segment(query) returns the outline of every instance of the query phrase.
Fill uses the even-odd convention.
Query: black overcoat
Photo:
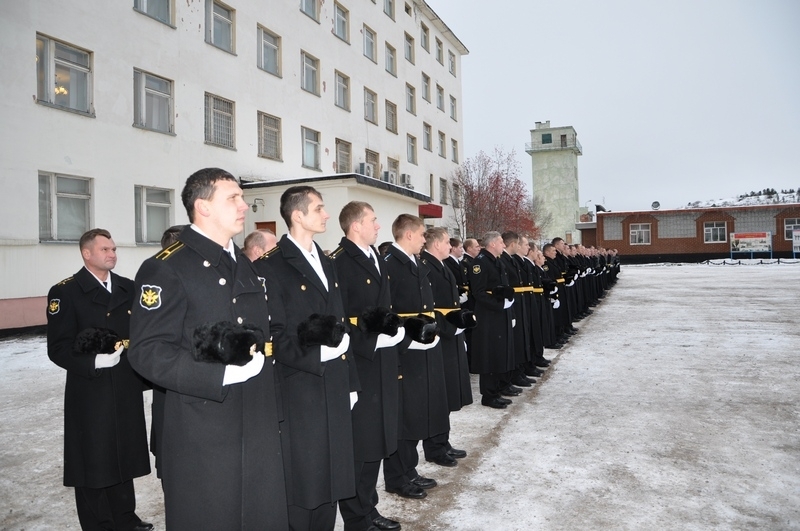
[[[473,330],[471,341],[470,371],[476,374],[504,373],[515,368],[512,326],[513,307],[504,310],[504,302],[488,292],[499,286],[509,286],[508,276],[500,260],[484,249],[472,262],[470,273],[470,297],[474,302],[474,310],[478,325]]]
[[[260,275],[265,278],[270,304],[271,325],[279,386],[283,410],[281,437],[286,475],[288,504],[308,509],[353,496],[355,491],[352,421],[349,394],[358,390],[358,380],[351,347],[345,354],[326,362],[320,362],[320,345],[307,347],[301,346],[297,332],[298,326],[313,314],[332,315],[347,325],[338,279],[333,264],[317,245],[317,249],[328,283],[328,289],[297,246],[285,234],[275,247],[253,263]]]
[[[411,339],[407,336],[398,346],[400,365],[400,413],[401,421],[399,438],[406,440],[421,440],[449,431],[449,418],[442,352],[440,344],[427,350],[407,349]],[[390,246],[383,258],[389,276],[393,310],[399,314],[407,314],[433,311],[434,303],[430,282],[427,277],[429,272],[428,267],[417,259],[416,264],[403,252],[394,246]]]
[[[278,421],[278,409],[272,360],[268,357],[259,375],[239,384],[222,386],[225,365],[196,361],[192,353],[193,332],[201,324],[229,321],[257,326],[269,337],[269,315],[264,285],[248,258],[237,248],[235,265],[223,247],[188,227],[180,235],[177,243],[144,262],[136,276],[137,299],[133,306],[130,360],[134,368],[148,379],[166,389],[160,465],[165,495],[166,525],[169,530],[224,529],[258,529],[285,530],[288,526],[284,477]]]
[[[145,382],[132,369],[125,351],[116,367],[95,370],[95,353],[77,353],[72,348],[78,332],[91,327],[112,329],[121,339],[128,339],[131,308],[134,295],[134,286],[131,280],[111,273],[112,293],[108,292],[85,267],[73,276],[52,287],[48,293],[47,328],[48,357],[56,364],[67,371],[64,401],[64,486],[103,488],[149,474],[150,469],[142,392],[146,387]]]
[[[355,356],[360,386],[359,399],[352,411],[355,460],[365,462],[374,462],[389,456],[397,450],[399,397],[398,384],[398,355],[396,346],[374,350],[378,334],[364,332],[357,326],[351,326],[351,346]],[[381,272],[356,244],[346,238],[342,238],[340,245],[330,256],[336,268],[344,310],[349,318],[357,318],[369,307],[392,308],[388,276],[382,260],[377,260],[381,267]],[[373,256],[378,256],[377,251],[372,247]]]
[[[523,288],[529,287],[521,265],[518,261],[516,255],[513,256],[504,251],[501,255],[500,259],[503,263],[508,276],[510,285],[515,288],[514,304],[513,308],[514,312],[515,325],[513,329],[515,364],[519,365],[530,361],[530,325],[528,321],[531,312],[529,307],[530,301],[529,292],[525,292]]]

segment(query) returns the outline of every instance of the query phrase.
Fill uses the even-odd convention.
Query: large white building
[[[0,40],[4,54],[0,114],[2,118],[0,222],[0,260],[3,272],[0,290],[0,330],[44,324],[47,288],[78,270],[82,264],[76,242],[81,233],[94,226],[109,229],[118,247],[118,273],[132,278],[142,261],[157,251],[161,233],[170,225],[188,222],[179,195],[186,177],[199,168],[216,165],[245,181],[245,198],[255,206],[248,214],[245,232],[274,223],[279,234],[286,230],[278,215],[277,197],[294,179],[320,186],[332,217],[326,234],[317,239],[324,248],[334,248],[342,234],[335,219],[344,203],[354,198],[374,202],[382,225],[381,240],[391,240],[390,223],[401,212],[439,216],[432,224],[451,225],[442,179],[449,179],[463,150],[461,59],[468,51],[424,0],[285,0],[268,2],[253,0],[41,0],[5,3],[0,24]]]

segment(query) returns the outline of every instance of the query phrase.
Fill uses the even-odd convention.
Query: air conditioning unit
[[[383,174],[383,181],[391,184],[395,184],[397,180],[397,173],[394,171],[384,171]]]
[[[375,168],[374,164],[362,162],[357,169],[357,173],[370,177],[375,177]]]
[[[414,189],[411,183],[411,178],[410,174],[401,174],[400,177],[400,185],[401,185],[410,189]]]

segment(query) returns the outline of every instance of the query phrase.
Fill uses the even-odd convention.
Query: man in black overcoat
[[[135,513],[134,478],[150,474],[150,468],[142,393],[148,386],[131,368],[126,351],[128,345],[130,316],[134,293],[133,282],[112,272],[117,260],[115,244],[109,232],[103,229],[92,229],[82,235],[78,244],[85,265],[77,273],[52,287],[48,293],[47,326],[48,357],[56,364],[67,371],[64,401],[64,485],[74,487],[77,511],[82,530],[102,529],[141,530],[152,529],[152,525],[142,521]]]
[[[522,265],[518,260],[516,254],[519,247],[519,235],[513,231],[505,231],[502,235],[505,248],[500,257],[509,278],[509,283],[514,289],[514,312],[515,316],[512,322],[514,345],[515,366],[511,374],[511,382],[514,386],[525,387],[530,387],[536,382],[525,375],[525,365],[531,363],[530,330],[530,325],[529,321],[531,312],[529,295],[530,289]],[[513,389],[505,391],[514,393]]]
[[[276,246],[254,262],[259,275],[265,279],[270,303],[271,329],[282,408],[281,434],[289,510],[289,528],[293,530],[333,530],[335,523],[337,501],[355,495],[353,439],[351,409],[357,399],[358,378],[350,344],[350,335],[345,331],[348,326],[335,267],[312,238],[324,231],[330,215],[326,212],[321,194],[311,186],[293,186],[281,195],[280,212],[289,229]]]
[[[351,348],[355,356],[360,385],[359,399],[352,411],[356,496],[339,501],[339,508],[343,518],[345,531],[366,531],[372,526],[381,529],[400,529],[399,522],[382,516],[377,512],[378,496],[376,488],[381,462],[397,450],[399,402],[398,379],[398,355],[396,345],[405,337],[405,328],[399,325],[399,318],[390,310],[392,306],[387,271],[374,246],[380,229],[375,212],[367,202],[351,201],[339,213],[339,223],[345,234],[338,247],[330,255],[337,273],[343,305],[350,322]]]
[[[165,498],[166,523],[169,531],[208,529],[258,529],[284,531],[288,528],[284,473],[281,452],[276,390],[271,353],[269,313],[263,280],[259,278],[252,264],[231,239],[243,229],[247,206],[238,183],[230,173],[217,168],[207,168],[190,175],[181,194],[191,225],[180,232],[176,242],[142,264],[136,276],[136,297],[131,322],[131,363],[136,371],[166,390],[159,457]]]

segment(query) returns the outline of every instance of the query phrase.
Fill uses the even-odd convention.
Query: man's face
[[[443,260],[449,256],[450,247],[449,240],[449,236],[445,233],[442,238],[438,240],[434,240],[433,244],[430,249],[429,252],[439,260]]]
[[[425,229],[424,225],[411,230],[407,230],[405,233],[409,243],[409,247],[412,251],[415,254],[419,253],[423,247],[425,243]]]
[[[243,198],[242,190],[236,181],[228,180],[217,180],[214,186],[214,191],[209,200],[199,199],[203,204],[203,209],[207,214],[207,222],[215,231],[226,238],[230,238],[243,231],[245,219],[245,213],[249,207]]]
[[[301,211],[295,211],[296,220],[295,223],[299,224],[301,228],[313,234],[325,233],[326,229],[326,223],[330,216],[326,211],[321,198],[314,194],[309,194],[310,202],[308,206],[306,215]]]
[[[549,247],[545,252],[544,250],[544,254],[547,258],[554,259],[556,256],[556,249],[553,247]]]
[[[467,254],[473,258],[474,258],[479,254],[480,250],[480,246],[476,243],[464,249],[466,253]]]
[[[450,252],[451,255],[458,259],[462,257],[464,253],[464,249],[463,244],[459,243],[456,247],[451,247]]]
[[[370,246],[375,244],[377,240],[380,228],[380,226],[377,221],[377,217],[373,210],[365,208],[364,213],[360,221],[356,222],[358,226],[357,232],[360,236],[360,244],[367,246]]]
[[[534,263],[539,266],[541,266],[544,264],[545,260],[543,253],[539,250],[537,249],[534,253]]]
[[[526,256],[527,252],[529,249],[529,244],[527,239],[525,238],[521,238],[517,249],[516,254],[522,257]]]
[[[498,257],[502,252],[506,248],[502,238],[497,238],[485,246],[486,250],[490,252],[493,256]]]
[[[116,246],[113,240],[102,236],[96,236],[95,239],[82,249],[81,253],[86,267],[96,275],[99,273],[106,273],[112,270],[116,265],[117,260],[116,251]]]

